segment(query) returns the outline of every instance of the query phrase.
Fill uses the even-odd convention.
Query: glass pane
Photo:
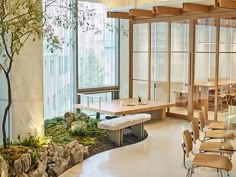
[[[189,54],[187,53],[172,53],[171,56],[171,82],[179,83],[183,83],[187,84],[188,83],[189,71],[188,69],[189,65]]]
[[[195,56],[195,84],[200,83],[205,83],[210,81],[214,81],[215,79],[215,53],[196,53]]]
[[[236,68],[235,70],[236,62],[236,53],[232,53],[231,55],[230,68],[230,79],[236,81]]]
[[[231,55],[233,54],[229,53],[222,53],[220,54],[219,63],[219,80],[230,80],[230,74],[232,68],[233,70],[233,65],[231,68]]]
[[[85,96],[80,96],[80,104],[87,105],[92,103],[97,104],[97,105],[99,109],[99,96],[101,99],[101,101],[108,101],[112,100],[112,92],[108,92],[104,93],[94,94],[89,94],[89,97]],[[82,109],[81,111],[86,114],[89,115],[94,115],[97,113],[90,111],[84,110]]]
[[[236,52],[236,30],[235,25],[236,27],[236,22],[235,20],[231,20],[221,19],[220,24],[221,25],[220,30],[220,52]]]
[[[195,56],[195,77],[194,94],[193,98],[194,104],[194,110],[195,116],[197,116],[199,111],[200,111],[202,106],[204,105],[208,108],[209,112],[209,120],[213,120],[214,118],[214,107],[215,101],[214,103],[215,85],[215,60],[216,54],[214,53],[196,53]]]
[[[143,81],[133,80],[133,96],[134,98],[138,98],[138,96],[142,96],[142,98],[147,99],[148,99],[148,83],[147,81]]]
[[[196,52],[215,52],[216,50],[216,30],[215,19],[207,18],[209,19],[198,19],[196,23],[195,41],[195,48]]]
[[[133,78],[135,79],[144,80],[148,80],[148,53],[133,53]]]
[[[151,99],[159,101],[163,101],[167,102],[168,100],[168,83],[166,82],[151,82]]]
[[[92,18],[88,20],[84,21],[84,23],[92,24],[99,29],[100,33],[95,34],[95,31],[87,30],[86,26],[79,27],[78,34],[78,76],[79,88],[91,88],[100,87],[113,86],[118,84],[118,79],[117,46],[116,44],[118,33],[116,30],[111,30],[104,25],[101,21],[108,23],[112,26],[117,27],[117,21],[113,19],[106,19],[106,10],[104,4],[85,2],[81,2],[80,5],[81,7],[81,4],[87,8],[95,10],[96,14],[96,18]]]
[[[150,25],[146,24],[135,24],[133,27],[133,50],[136,51],[148,51],[148,26]]]
[[[170,97],[170,102],[174,102],[176,105],[175,107],[171,107],[170,110],[170,112],[178,114],[187,115],[188,96],[188,88],[185,84],[181,83],[179,83],[171,82]]]
[[[154,81],[166,81],[167,83],[168,79],[168,53],[152,53],[151,68],[151,80]]]
[[[53,53],[47,49],[48,41],[47,43],[46,37],[43,42],[43,77],[44,111],[44,117],[45,119],[59,116],[63,116],[65,112],[69,111],[73,111],[73,97],[74,93],[73,89],[74,85],[73,80],[73,70],[70,69],[73,68],[73,57],[74,53],[72,45],[67,45],[72,42],[73,32],[70,28],[66,29],[55,24],[54,29],[55,35],[59,36],[59,38],[65,40],[61,45],[62,50],[58,50]],[[50,15],[58,15],[58,7],[50,6]],[[70,5],[65,1],[60,1],[61,5],[66,6]],[[51,19],[46,19],[49,20]]]
[[[178,21],[176,22],[172,22],[171,25],[171,50],[174,51],[189,51],[189,21]]]
[[[168,51],[168,23],[164,22],[159,22],[161,23],[152,23],[151,28],[152,28],[151,31],[151,48],[152,52],[155,51],[162,51],[160,52],[166,51],[164,52]]]

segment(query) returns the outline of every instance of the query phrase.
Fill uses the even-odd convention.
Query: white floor
[[[183,168],[183,154],[181,146],[182,140],[182,132],[186,129],[190,129],[190,123],[184,120],[169,118],[165,119],[167,120],[151,122],[145,125],[145,128],[149,134],[148,138],[141,142],[136,144],[115,149],[98,154],[87,159],[82,163],[75,166],[64,173],[59,177],[130,177],[184,177],[187,171]],[[194,177],[216,177],[217,175],[216,171],[208,168],[199,168],[195,170]],[[230,173],[230,177],[236,177],[236,155],[234,155],[232,161],[233,165],[233,169]]]

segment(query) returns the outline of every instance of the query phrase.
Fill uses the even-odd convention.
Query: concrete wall
[[[40,40],[33,42],[29,39],[28,43],[26,43],[19,56],[16,57],[12,70],[11,76],[12,84],[12,96],[13,100],[12,109],[12,134],[13,140],[20,134],[23,139],[29,133],[34,134],[36,133],[40,135],[44,135],[44,129],[43,106],[43,44],[42,40]]]

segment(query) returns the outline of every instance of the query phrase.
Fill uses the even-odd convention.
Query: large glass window
[[[104,87],[118,86],[118,41],[118,21],[113,19],[107,19],[106,14],[105,5],[103,4],[80,1],[78,1],[78,24],[77,31],[73,30],[76,28],[70,28],[66,29],[62,27],[55,26],[54,30],[57,35],[64,40],[64,42],[61,47],[63,49],[52,53],[47,50],[47,41],[44,39],[44,114],[45,118],[49,118],[57,116],[61,116],[68,111],[73,111],[73,106],[74,96],[76,92],[75,88],[75,84],[77,84],[79,89],[97,88]],[[60,10],[54,6],[48,11],[51,13],[57,15],[61,14]],[[63,0],[59,0],[63,6],[69,6],[69,1]],[[75,60],[77,60],[78,66],[76,71],[74,66]],[[78,81],[75,80],[75,73],[78,75]],[[111,99],[111,95],[109,91],[110,96],[106,98]],[[75,46],[79,46],[76,49]]]
[[[87,23],[97,28],[96,31],[88,29],[86,25],[79,28],[77,33],[78,35],[78,89],[92,88],[114,86],[118,86],[118,70],[117,49],[118,49],[116,41],[118,36],[117,25],[117,20],[111,19],[106,19],[106,12],[105,5],[100,3],[80,2],[79,6],[82,8],[94,9],[96,16],[92,18],[86,19],[82,23]]]
[[[160,22],[156,23],[152,23],[151,30],[151,98],[156,100],[163,101],[168,101],[168,49],[168,23],[166,22]]]
[[[61,50],[57,50],[52,53],[47,48],[48,44],[45,38],[44,42],[43,40],[44,50],[43,56],[44,66],[44,117],[47,118],[52,118],[52,117],[64,115],[65,112],[73,110],[73,93],[74,95],[73,88],[74,84],[73,83],[73,52],[72,45],[68,45],[71,41],[73,33],[73,29],[70,28],[66,29],[55,24],[54,29],[55,34],[61,38],[65,42],[61,44]],[[57,16],[61,14],[57,7],[52,6],[47,11],[53,15]],[[68,1],[64,0],[60,0],[60,3],[65,6],[69,5]],[[68,17],[71,15],[67,13]],[[46,19],[49,20],[51,19]]]
[[[169,112],[180,114],[187,115],[188,95],[188,89],[187,84],[188,86],[189,70],[189,21],[187,20],[185,21],[175,21],[171,23],[171,61],[170,82],[171,80],[170,89],[170,101],[176,103],[176,107],[172,107]]]
[[[214,110],[214,106],[215,102],[214,103],[215,85],[215,77],[216,55],[216,29],[217,31],[216,23],[215,19],[211,18],[207,18],[205,19],[198,19],[196,22],[195,30],[196,28],[195,37],[195,71],[194,100],[194,105],[195,113],[197,113],[200,109],[201,111],[201,106],[205,105],[210,111],[209,113],[209,117],[214,118],[212,110]]]
[[[143,98],[148,99],[148,72],[149,56],[148,51],[149,49],[148,42],[149,24],[145,23],[146,24],[138,24],[133,26],[133,97],[137,98],[138,96],[142,96]]]

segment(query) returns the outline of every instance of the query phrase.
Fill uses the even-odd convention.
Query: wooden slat
[[[154,15],[152,11],[139,9],[131,9],[130,8],[129,13],[130,16],[139,17],[154,17]]]
[[[206,13],[210,11],[210,10],[209,6],[200,4],[188,3],[183,3],[183,9],[184,11],[197,12]]]
[[[108,18],[112,18],[127,19],[132,19],[131,15],[130,17],[129,14],[130,13],[120,12],[107,12],[107,16]]]
[[[155,15],[181,15],[182,13],[182,9],[178,8],[169,7],[161,6],[154,6],[153,9]]]
[[[217,7],[224,8],[232,9],[236,9],[236,1],[232,0],[216,0],[215,3],[216,8]]]

